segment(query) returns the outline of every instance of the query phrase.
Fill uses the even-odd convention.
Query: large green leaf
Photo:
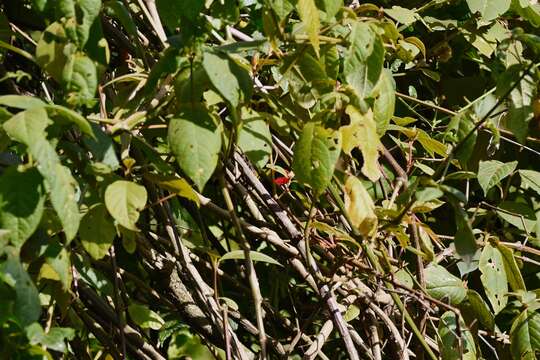
[[[38,291],[35,286],[30,277],[20,262],[19,258],[13,257],[9,257],[0,267],[0,276],[3,280],[5,282],[15,290],[16,298],[14,309],[14,316],[18,323],[23,327],[30,324],[39,319],[41,312],[41,308]]]
[[[71,286],[72,274],[71,267],[70,256],[67,250],[62,245],[59,241],[55,241],[54,242],[55,238],[48,246],[44,254],[45,259],[46,263],[52,270],[55,274],[62,285],[64,290],[69,290]]]
[[[538,194],[540,195],[540,172],[532,170],[519,170],[520,178],[521,176],[522,186],[527,187],[533,190]]]
[[[69,92],[67,100],[70,104],[90,106],[94,104],[94,97],[97,90],[98,80],[97,68],[93,61],[88,57],[77,52],[72,59],[72,64],[68,69],[63,72],[65,85]]]
[[[432,262],[425,270],[426,282],[426,289],[429,295],[454,305],[459,304],[466,297],[467,291],[464,284],[461,280],[450,273],[443,267]]]
[[[59,15],[68,18],[72,20],[67,22],[67,30],[71,38],[82,48],[85,46],[87,41],[91,35],[90,33],[93,24],[96,20],[99,14],[101,6],[101,0],[59,0],[58,3],[57,8]]]
[[[478,181],[483,190],[485,195],[487,195],[488,190],[494,186],[498,184],[505,178],[509,175],[512,174],[516,167],[518,162],[514,161],[509,163],[503,163],[499,161],[495,160],[490,160],[488,161],[481,161],[479,164],[478,177]]]
[[[208,49],[204,52],[202,65],[208,76],[212,84],[218,91],[233,107],[237,107],[241,103],[250,99],[252,91],[252,83],[251,78],[246,68],[240,65],[229,55]]]
[[[467,3],[472,13],[479,12],[482,17],[483,21],[489,21],[494,19],[502,15],[508,10],[510,6],[511,0],[467,0]]]
[[[44,209],[44,202],[45,198],[44,194],[43,179],[37,170],[33,168],[25,171],[20,170],[15,167],[11,167],[0,176],[0,228],[8,230],[7,238],[15,247],[20,248],[28,238],[32,235],[39,225]]]
[[[348,84],[352,86],[360,98],[366,98],[371,96],[374,88],[378,82],[383,68],[384,56],[384,49],[382,41],[377,33],[371,27],[367,22],[355,22],[352,27],[352,30],[349,36],[350,45],[345,56],[343,73]]]
[[[456,226],[456,232],[454,238],[454,242],[457,254],[460,256],[465,263],[470,263],[477,249],[475,237],[472,230],[472,227],[469,221],[467,213],[459,203],[455,200],[449,200],[454,210],[454,215]]]
[[[373,113],[377,128],[377,132],[381,137],[385,133],[389,123],[394,114],[395,106],[395,83],[391,73],[388,69],[383,69],[379,81],[374,90],[375,101],[373,107]]]
[[[102,204],[96,204],[90,208],[81,220],[79,231],[79,237],[84,248],[90,255],[93,259],[98,260],[107,255],[116,235],[116,231],[114,225],[107,212],[106,207]]]
[[[7,134],[13,139],[26,145],[30,154],[37,160],[37,168],[45,180],[46,189],[50,196],[51,202],[61,221],[67,240],[70,241],[75,235],[79,226],[80,216],[76,194],[77,183],[71,174],[70,170],[61,164],[60,159],[56,153],[54,148],[46,137],[45,129],[51,121],[48,116],[44,108],[32,108],[14,116],[4,124],[4,128]]]
[[[369,236],[376,228],[378,220],[374,211],[375,207],[372,199],[360,180],[354,176],[350,176],[345,183],[345,200],[344,198],[345,207],[352,223],[351,225],[357,228],[362,235]]]
[[[353,149],[357,147],[361,150],[364,162],[361,171],[369,179],[374,182],[378,180],[380,176],[378,157],[378,150],[380,143],[378,138],[376,125],[373,119],[373,114],[370,109],[366,114],[362,115],[357,109],[350,105],[345,109],[350,118],[350,124],[340,128],[340,132],[342,137],[343,149],[345,153],[350,154]]]
[[[479,268],[481,274],[480,278],[487,296],[491,304],[495,314],[501,311],[506,306],[507,302],[508,285],[505,267],[503,257],[500,251],[489,243],[485,245],[480,257]]]
[[[269,126],[265,118],[253,110],[242,110],[242,127],[238,135],[238,145],[240,148],[250,160],[260,168],[263,168],[269,161],[272,150],[272,140]]]
[[[32,108],[37,107],[41,107],[47,104],[37,97],[30,96],[14,95],[4,95],[0,97],[0,105],[13,108],[26,110]]]
[[[537,222],[537,218],[535,212],[531,209],[529,205],[520,202],[504,201],[499,206],[499,210],[497,210],[497,215],[509,223],[521,230],[527,232],[535,232]]]
[[[536,354],[540,349],[540,315],[537,311],[525,309],[519,316],[517,316],[512,325],[510,332],[510,348],[514,359],[527,360],[533,360],[537,359]]]
[[[460,113],[452,118],[452,120],[449,126],[449,129],[455,129],[458,143],[462,145],[457,149],[455,156],[465,168],[469,159],[473,153],[476,143],[477,135],[477,131],[474,131],[469,137],[468,135],[474,128],[475,124],[469,112]]]
[[[139,212],[145,207],[147,200],[147,194],[146,189],[142,186],[132,182],[123,180],[118,180],[107,186],[105,193],[105,204],[107,209],[111,215],[118,223],[126,228],[134,231],[138,231],[136,224],[139,217]]]
[[[529,0],[512,0],[512,10],[517,12],[520,16],[529,21],[532,25],[536,27],[540,27],[540,4],[533,2]]]
[[[171,150],[184,173],[202,190],[214,171],[217,165],[222,142],[220,128],[216,125],[217,121],[212,114],[205,108],[201,106],[188,107],[184,109],[174,118],[170,121],[168,133],[168,139]]]
[[[156,0],[156,4],[159,12],[160,17],[166,27],[173,33],[177,27],[181,26],[182,17],[192,20],[194,20],[204,8],[205,3],[203,1],[195,0]]]
[[[495,321],[494,316],[491,310],[486,303],[482,298],[480,294],[474,290],[467,290],[467,295],[466,300],[459,304],[459,308],[467,321],[469,323],[473,322],[477,320],[485,329],[489,331],[493,331],[495,327]]]
[[[472,360],[476,359],[476,348],[472,334],[460,317],[458,326],[458,318],[455,313],[451,311],[447,311],[440,318],[438,329],[437,329],[440,354],[442,360],[453,360],[457,359],[468,360]]]
[[[325,128],[314,123],[310,122],[305,125],[299,138],[294,148],[294,154],[292,166],[294,172],[297,180],[311,186],[317,194],[322,193],[330,183],[334,172],[334,168],[339,156],[341,149],[341,136],[340,132]]]
[[[302,21],[303,26],[314,49],[318,57],[320,47],[319,42],[319,37],[320,23],[319,12],[315,2],[315,0],[298,0],[297,7],[298,12]]]

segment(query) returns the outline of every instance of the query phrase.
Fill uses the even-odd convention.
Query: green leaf
[[[104,204],[96,204],[90,208],[81,220],[79,231],[79,237],[84,248],[90,255],[93,259],[98,260],[108,255],[109,250],[113,243],[116,233],[114,225],[107,212],[107,210]]]
[[[432,262],[425,270],[426,280],[426,289],[429,295],[441,300],[448,302],[453,305],[456,305],[462,302],[466,298],[467,291],[464,284],[461,280],[450,273],[443,267]]]
[[[502,15],[508,10],[510,6],[511,0],[467,0],[467,3],[471,12],[474,13],[479,12],[482,18],[482,20],[487,21],[493,20]]]
[[[75,330],[71,328],[65,327],[52,327],[40,343],[48,349],[60,352],[65,352],[67,348],[66,345],[66,341],[74,340],[73,339],[75,336]]]
[[[278,261],[271,257],[263,253],[255,251],[250,251],[250,257],[253,262],[263,262],[280,266],[283,266]],[[226,260],[239,259],[245,259],[245,255],[243,250],[234,250],[225,254],[219,258],[219,263]]]
[[[195,0],[156,0],[156,4],[159,12],[160,17],[166,27],[173,33],[177,27],[181,26],[182,17],[192,20],[194,20],[204,8],[205,3],[203,1]]]
[[[40,222],[43,213],[45,200],[43,183],[43,179],[36,169],[30,169],[25,171],[21,171],[14,167],[9,167],[0,177],[0,228],[10,231],[5,238],[18,249],[22,246],[25,242],[36,230]]]
[[[478,177],[478,181],[486,196],[489,189],[498,184],[505,178],[509,175],[512,174],[516,167],[518,162],[514,161],[509,163],[503,163],[494,159],[489,161],[481,161],[479,164]]]
[[[521,178],[522,186],[527,187],[533,190],[538,194],[540,195],[540,172],[532,170],[519,170],[519,173]]]
[[[246,68],[237,63],[230,55],[210,50],[204,52],[202,64],[212,84],[221,95],[225,99],[234,107],[238,107],[238,105],[250,99],[252,91],[252,83],[251,78]]]
[[[354,107],[350,105],[345,109],[350,118],[350,124],[340,128],[340,132],[342,137],[343,149],[345,153],[350,155],[351,151],[357,146],[362,153],[364,162],[361,170],[364,175],[373,182],[378,181],[380,174],[378,159],[378,150],[380,143],[377,133],[376,125],[373,119],[373,114],[370,109],[364,116]]]
[[[105,193],[105,204],[107,209],[111,215],[118,223],[126,228],[134,231],[138,231],[136,223],[139,217],[139,212],[145,207],[147,200],[147,193],[145,187],[129,181],[119,180],[107,186]]]
[[[367,236],[373,233],[377,226],[378,219],[374,211],[375,207],[372,199],[360,180],[354,176],[350,176],[346,181],[344,191],[345,196],[344,203],[353,226],[358,229],[362,235]]]
[[[339,156],[341,149],[341,133],[323,127],[311,122],[305,125],[295,146],[292,167],[296,178],[299,182],[307,184],[311,186],[317,194],[321,194],[330,183],[334,172],[334,168]]]
[[[187,329],[181,329],[172,337],[167,350],[167,359],[178,359],[189,358],[193,360],[205,360],[213,358],[214,354],[208,350],[208,348],[203,344],[198,336],[193,334]]]
[[[23,327],[39,320],[41,312],[41,308],[38,291],[35,286],[30,277],[23,267],[18,258],[14,257],[10,257],[0,266],[0,277],[10,286],[15,290],[16,297],[14,307],[14,315],[18,323]]]
[[[97,20],[101,7],[101,0],[60,0],[57,9],[62,14],[60,15],[71,19],[67,21],[67,29],[72,39],[75,40],[81,49],[85,46],[89,38],[93,23]]]
[[[512,0],[512,4],[511,7],[513,11],[515,11],[522,17],[531,23],[534,27],[540,27],[540,6],[538,3],[534,3],[528,0]]]
[[[525,309],[513,322],[510,332],[510,348],[514,359],[527,360],[533,360],[537,359],[536,354],[540,349],[540,314],[536,311],[529,310]]]
[[[272,153],[272,139],[269,126],[265,118],[253,110],[242,110],[242,127],[238,136],[238,145],[250,161],[262,169],[268,162]]]
[[[392,6],[392,8],[384,10],[386,14],[398,22],[406,26],[413,24],[417,20],[417,16],[415,11],[405,8],[398,6]]]
[[[373,114],[375,122],[377,126],[377,132],[380,137],[385,133],[389,123],[394,114],[395,108],[395,82],[390,71],[384,68],[378,82],[374,90],[375,101],[373,107]]]
[[[432,156],[436,153],[437,154],[443,157],[447,157],[447,149],[446,145],[436,140],[431,137],[422,129],[418,129],[417,139],[425,150]]]
[[[13,108],[26,110],[31,108],[38,107],[42,107],[47,104],[37,97],[30,96],[14,95],[4,95],[0,97],[0,105]]]
[[[453,360],[457,359],[470,360],[476,359],[476,348],[472,334],[460,317],[458,326],[458,319],[455,313],[451,311],[447,311],[440,318],[438,329],[437,329],[440,354],[442,360]]]
[[[356,93],[361,99],[366,98],[371,96],[374,88],[378,82],[383,68],[384,56],[384,47],[381,39],[366,22],[355,22],[352,27],[352,30],[349,36],[350,45],[345,56],[343,72],[346,82],[353,87]]]
[[[454,237],[454,242],[457,254],[460,256],[465,263],[470,263],[477,249],[476,241],[466,212],[460,204],[455,200],[449,200],[454,209],[454,213],[456,226],[456,233]]]
[[[508,286],[503,257],[500,251],[489,243],[485,245],[480,257],[479,268],[481,274],[480,278],[487,296],[491,304],[495,314],[501,311],[506,306],[508,298],[506,296],[508,292]]]
[[[159,330],[165,322],[157,313],[149,309],[147,306],[138,304],[132,304],[128,306],[128,312],[131,318],[135,323],[143,328],[147,328],[155,330]]]
[[[304,28],[316,54],[319,56],[320,45],[319,44],[319,38],[320,24],[319,11],[316,5],[315,0],[298,0],[297,7],[298,12]]]
[[[54,147],[50,144],[46,138],[45,128],[51,122],[44,108],[32,108],[14,116],[4,124],[4,129],[11,138],[26,145],[30,154],[35,158],[38,164],[37,168],[45,180],[46,189],[50,196],[51,202],[61,221],[66,238],[69,242],[76,235],[80,219],[76,194],[77,183],[68,168],[62,165],[58,156],[55,151]]]
[[[458,142],[462,142],[462,144],[456,153],[456,157],[465,168],[468,161],[472,154],[473,154],[476,143],[477,135],[477,131],[467,138],[466,137],[470,132],[474,128],[475,124],[470,114],[466,112],[467,113],[461,113],[453,117],[450,126],[449,124],[449,129],[455,128]]]
[[[498,242],[497,247],[503,258],[504,266],[508,281],[513,291],[516,292],[520,290],[526,290],[525,283],[520,270],[515,259],[513,252],[511,249]]]
[[[195,106],[186,108],[169,122],[168,139],[171,150],[183,171],[196,185],[201,192],[205,185],[210,178],[217,165],[222,141],[220,128],[216,125],[218,121],[208,110],[201,106]]]

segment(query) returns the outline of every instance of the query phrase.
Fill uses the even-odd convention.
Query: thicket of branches
[[[513,0],[349,1],[335,0],[3,0],[0,9],[0,359],[74,358],[79,359],[271,359],[275,358],[334,359],[535,359],[540,347],[539,281],[540,241],[540,102],[539,97],[540,5],[533,1]]]

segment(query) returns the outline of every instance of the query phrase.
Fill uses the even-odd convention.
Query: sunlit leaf
[[[433,262],[425,268],[426,284],[426,291],[432,296],[440,300],[443,300],[451,304],[456,305],[460,303],[466,297],[467,291],[464,284],[461,280],[450,273],[443,267]]]
[[[479,267],[481,274],[480,278],[487,296],[491,304],[495,314],[501,311],[506,305],[508,299],[506,295],[508,291],[508,286],[506,272],[502,255],[498,248],[492,246],[489,243],[485,245],[480,258]]]
[[[113,218],[121,225],[129,229],[136,231],[138,230],[136,223],[139,217],[140,212],[147,202],[147,193],[145,187],[129,181],[119,180],[109,185],[105,192],[105,204],[107,209]]]
[[[360,233],[366,236],[370,235],[376,227],[377,223],[377,217],[374,211],[375,207],[373,201],[359,179],[353,176],[349,176],[345,185],[345,200],[344,198],[345,207],[354,227],[358,229]]]
[[[487,161],[483,161],[479,163],[478,177],[478,181],[483,190],[485,195],[487,195],[488,190],[499,183],[514,171],[516,167],[518,162],[514,161],[509,163],[503,163],[499,161],[495,160],[491,160]]]
[[[263,262],[280,266],[282,266],[278,261],[271,257],[263,253],[255,251],[250,251],[250,257],[253,262]],[[243,250],[235,250],[228,252],[219,258],[219,261],[222,262],[226,260],[241,259],[245,259],[245,254]]]

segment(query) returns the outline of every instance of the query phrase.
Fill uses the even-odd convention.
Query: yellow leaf
[[[375,206],[371,198],[359,179],[353,176],[350,176],[345,183],[345,196],[344,200],[346,209],[350,217],[353,226],[363,235],[371,235],[376,228],[378,220],[374,210]]]
[[[345,153],[350,154],[355,147],[358,147],[362,153],[364,163],[361,170],[364,175],[369,179],[374,182],[378,180],[380,176],[378,157],[378,150],[380,143],[372,111],[370,110],[363,116],[355,107],[348,105],[346,111],[351,120],[350,124],[339,128],[342,135],[342,148]]]
[[[149,173],[144,175],[145,178],[154,183],[160,187],[172,193],[176,193],[180,196],[192,201],[199,205],[199,199],[197,194],[185,179],[172,176],[166,176],[151,174]]]
[[[298,12],[299,14],[310,41],[318,58],[319,56],[319,37],[320,23],[319,12],[315,3],[315,0],[298,0]]]

